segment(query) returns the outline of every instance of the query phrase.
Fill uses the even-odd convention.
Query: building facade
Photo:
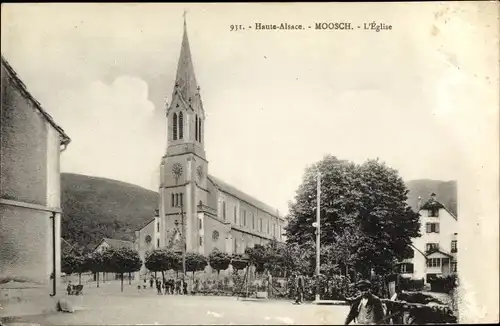
[[[71,140],[32,96],[9,63],[1,56],[1,121],[0,172],[1,177],[0,198],[0,279],[19,279],[42,284],[55,284],[49,279],[55,274],[56,284],[60,274],[60,253],[61,249],[60,236],[61,205],[60,196],[60,154]]]
[[[428,201],[421,205],[418,212],[420,216],[421,230],[420,228],[421,237],[413,239],[413,258],[404,260],[400,266],[402,275],[416,279],[424,279],[424,283],[429,284],[429,278],[436,276],[446,276],[457,272],[458,230],[458,226],[457,217],[442,204],[436,200],[436,195],[433,193]]]
[[[264,244],[274,238],[279,241],[284,241],[284,234],[285,219],[273,208],[217,178],[209,174],[209,166],[205,150],[205,111],[194,71],[185,21],[184,30],[174,89],[171,102],[166,108],[167,134],[167,148],[160,165],[160,183],[159,187],[160,199],[158,213],[154,220],[136,233],[136,246],[141,249],[167,247],[182,252],[182,244],[185,240],[186,252],[197,252],[207,256],[215,248],[228,253],[243,253],[246,247],[251,247],[256,244]],[[151,237],[151,242],[146,242],[146,236]]]
[[[147,272],[146,268],[144,264],[146,255],[147,252],[159,247],[159,231],[158,214],[155,214],[154,218],[144,226],[138,230],[135,231],[135,238],[134,247],[139,253],[140,257],[143,262],[139,275],[143,275]]]

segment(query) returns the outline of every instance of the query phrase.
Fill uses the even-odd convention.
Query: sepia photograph
[[[500,18],[498,1],[447,1],[443,2],[217,3],[2,3],[1,8],[0,231],[0,325],[288,325],[471,324],[499,323],[499,102]]]

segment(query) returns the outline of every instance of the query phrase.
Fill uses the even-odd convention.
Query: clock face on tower
[[[178,178],[182,175],[182,165],[178,163],[174,163],[172,167],[172,171],[173,175],[177,182]]]
[[[197,172],[198,180],[201,181],[203,177],[204,173],[203,171],[203,167],[202,166],[198,166],[197,168]]]

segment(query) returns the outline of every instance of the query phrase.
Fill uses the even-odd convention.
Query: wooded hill
[[[135,185],[114,180],[77,174],[61,173],[62,223],[62,237],[72,245],[79,247],[91,248],[96,246],[104,237],[126,240],[133,240],[135,231],[151,220],[154,216],[155,210],[158,206],[158,193]]]

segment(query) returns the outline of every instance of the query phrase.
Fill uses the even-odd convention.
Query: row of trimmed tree
[[[61,271],[68,275],[77,273],[79,277],[79,284],[81,284],[81,275],[87,272],[91,272],[96,274],[97,287],[99,287],[99,273],[115,273],[120,275],[121,283],[121,290],[123,293],[123,277],[127,272],[129,275],[129,284],[131,279],[130,274],[139,271],[143,263],[137,251],[130,248],[123,247],[118,249],[112,248],[108,248],[101,252],[96,252],[86,255],[78,253],[69,253],[63,254],[61,264]]]
[[[185,259],[186,273],[192,273],[193,281],[196,272],[205,270],[206,266],[208,265],[213,269],[217,271],[219,276],[221,270],[226,270],[232,263],[233,269],[237,270],[245,268],[248,265],[246,261],[240,261],[239,257],[233,257],[226,253],[222,252],[215,248],[207,257],[199,253],[193,252],[186,253]],[[182,255],[167,248],[159,248],[147,253],[145,259],[145,265],[148,270],[152,272],[161,272],[163,278],[165,272],[171,270],[178,272],[181,272],[183,268],[182,263]]]
[[[218,277],[220,272],[228,269],[230,264],[235,272],[243,270],[248,266],[253,266],[257,275],[269,270],[274,275],[290,275],[292,271],[301,270],[303,263],[301,260],[298,247],[293,245],[288,246],[273,239],[265,246],[257,244],[253,247],[247,247],[244,254],[234,254],[230,255],[215,248],[207,257],[199,253],[193,252],[186,253],[185,262],[187,273],[192,273],[193,280],[196,272],[204,270],[208,264],[212,269],[217,271]],[[165,272],[171,270],[178,272],[182,271],[182,255],[166,248],[159,248],[147,253],[145,259],[145,265],[148,270],[152,272],[161,272],[163,278]]]

